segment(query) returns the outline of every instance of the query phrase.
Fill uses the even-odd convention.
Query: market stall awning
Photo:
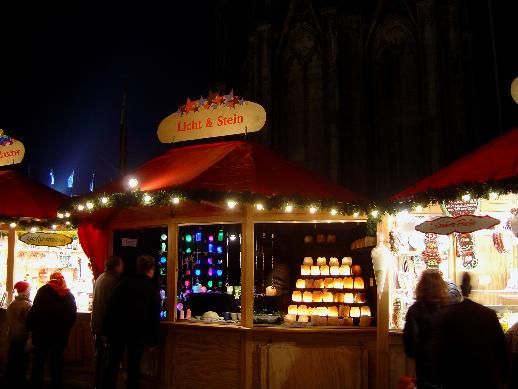
[[[489,184],[503,183],[512,185],[518,183],[518,128],[510,131],[433,174],[419,181],[414,185],[393,196],[390,200],[399,201],[411,199],[417,195],[429,192],[436,194],[440,191],[455,187],[479,186]]]
[[[355,203],[366,201],[364,197],[329,181],[298,166],[286,158],[258,144],[241,141],[230,141],[171,149],[166,153],[147,162],[133,171],[125,177],[99,190],[98,192],[114,193],[127,191],[127,176],[138,178],[140,191],[154,191],[171,188],[194,189],[206,189],[211,191],[260,194],[266,196],[288,196],[297,195],[312,199],[333,199],[340,202]]]
[[[60,193],[33,180],[14,170],[0,171],[0,185],[3,189],[0,193],[0,217],[8,217],[12,218],[27,217],[42,219],[52,219],[56,218],[57,211],[60,205],[65,202],[69,197],[64,194]]]

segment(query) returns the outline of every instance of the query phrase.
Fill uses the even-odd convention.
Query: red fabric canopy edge
[[[445,189],[451,187],[459,186],[463,184],[481,184],[489,182],[496,182],[515,177],[518,177],[518,128],[511,130],[487,144],[427,177],[419,181],[412,186],[398,193],[390,198],[391,201],[399,201],[409,199],[418,193],[422,193],[433,190]]]

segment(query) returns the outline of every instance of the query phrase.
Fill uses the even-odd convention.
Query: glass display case
[[[16,231],[14,270],[14,283],[21,280],[29,282],[31,286],[31,299],[33,299],[38,289],[49,281],[49,276],[54,272],[58,271],[62,273],[70,289],[76,300],[77,307],[79,312],[90,312],[93,289],[93,275],[89,259],[82,250],[76,231],[63,231],[58,233],[70,238],[70,244],[55,247],[29,244],[19,238],[28,233],[24,231]],[[47,233],[54,234],[55,230]]]
[[[241,310],[240,306],[241,284],[241,224],[216,224],[214,225],[191,225],[179,227],[178,284],[178,291],[176,312],[178,320],[183,320],[209,322],[239,323]]]
[[[375,325],[373,318],[376,308],[376,293],[369,247],[355,247],[354,242],[358,240],[362,241],[366,233],[366,224],[362,222],[348,222],[346,223],[259,223],[255,225],[254,298],[254,325],[281,325],[289,327],[356,326],[368,326]]]
[[[391,218],[389,239],[390,248],[394,255],[389,274],[390,289],[389,316],[390,329],[397,330],[403,329],[407,310],[414,301],[415,286],[422,271],[428,268],[436,268],[441,271],[445,280],[452,281],[459,285],[464,272],[470,272],[473,290],[469,298],[495,310],[504,330],[518,321],[518,200],[516,195],[508,195],[492,201],[482,199],[473,202],[472,215],[486,215],[496,219],[498,223],[493,227],[466,233],[453,232],[447,235],[427,234],[418,231],[414,228],[423,222],[445,216],[456,216],[448,211],[446,205],[430,207],[427,212],[415,213],[402,212]],[[469,213],[469,209],[464,207],[460,213]]]

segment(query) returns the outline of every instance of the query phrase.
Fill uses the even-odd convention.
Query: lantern
[[[365,289],[364,282],[363,278],[359,277],[355,277],[354,280],[354,289]]]
[[[354,303],[354,297],[353,293],[345,293],[344,296],[344,302],[347,303]]]
[[[346,265],[351,266],[352,264],[352,258],[350,257],[343,257],[342,260],[342,265]]]
[[[332,265],[334,266],[330,266],[329,273],[330,271],[330,275],[336,276],[340,275],[339,268],[339,266],[338,266]]]
[[[339,275],[350,275],[350,266],[348,265],[341,265],[339,268]]]
[[[306,287],[306,283],[304,279],[297,279],[296,284],[296,288],[304,289]]]
[[[289,305],[288,308],[288,314],[291,315],[297,315],[297,305]]]
[[[295,302],[302,302],[302,293],[299,291],[295,291],[293,292],[292,293],[292,301]]]
[[[311,266],[307,265],[301,265],[301,275],[310,275],[310,272]]]
[[[343,303],[344,301],[344,293],[336,293],[334,296],[334,302]]]
[[[328,263],[326,263],[326,258],[324,257],[318,257],[317,260],[317,265],[320,266],[324,266]]]
[[[308,291],[305,291],[303,294],[303,302],[312,302],[312,292]]]
[[[370,326],[371,321],[371,317],[367,316],[361,316],[359,321],[359,325],[362,327],[366,327]]]
[[[335,257],[331,257],[329,261],[329,266],[339,266],[339,262],[338,258]]]
[[[324,266],[320,266],[320,275],[330,275],[329,268],[329,266],[325,265]]]
[[[370,317],[371,315],[371,311],[369,306],[363,306],[360,308],[361,316],[366,316]]]
[[[318,266],[311,266],[311,275],[320,275],[320,267]]]
[[[324,292],[323,295],[323,302],[333,302],[333,294],[330,292]]]
[[[275,296],[277,292],[275,287],[273,286],[268,286],[266,289],[266,295],[269,296]]]
[[[313,264],[313,258],[311,257],[304,257],[303,261],[303,265],[307,265],[312,266]]]
[[[314,288],[314,280],[312,279],[306,279],[305,282],[305,288],[307,289]]]
[[[350,317],[352,318],[356,318],[360,317],[360,307],[351,307],[349,314]]]
[[[312,301],[315,302],[322,302],[323,297],[323,293],[320,291],[316,291],[312,293]]]
[[[308,314],[308,309],[306,305],[299,305],[297,309],[297,313],[298,315],[302,315],[304,316]]]
[[[338,307],[334,306],[330,307],[328,307],[328,316],[333,317],[338,317]]]
[[[344,286],[343,281],[342,279],[338,278],[339,279],[335,279],[334,284],[334,288],[337,289],[343,289]]]
[[[351,277],[344,277],[343,281],[344,287],[344,288],[349,289],[353,289],[353,278]]]

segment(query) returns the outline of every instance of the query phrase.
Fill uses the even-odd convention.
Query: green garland
[[[29,230],[34,227],[40,230],[53,230],[52,226],[55,226],[55,230],[65,230],[72,229],[76,228],[76,223],[71,219],[57,219],[37,219],[25,217],[18,218],[14,217],[5,217],[0,216],[0,224],[3,224],[9,226],[13,223],[17,224],[14,228],[17,230]]]
[[[445,201],[457,200],[468,194],[473,198],[489,198],[492,193],[500,195],[511,193],[518,193],[518,177],[513,177],[505,180],[481,184],[463,184],[453,187],[419,193],[407,199],[396,201],[353,203],[339,202],[332,198],[315,200],[296,194],[288,196],[266,196],[261,194],[246,192],[239,193],[202,189],[194,189],[188,190],[176,188],[151,192],[132,191],[112,193],[102,193],[70,199],[60,209],[61,214],[68,212],[72,215],[69,220],[73,226],[77,220],[99,209],[106,208],[116,208],[120,209],[135,206],[156,206],[160,207],[173,206],[172,199],[177,197],[180,202],[187,200],[223,204],[231,200],[241,204],[262,204],[264,210],[284,210],[286,205],[290,205],[295,209],[308,209],[313,206],[320,212],[330,212],[334,210],[337,215],[368,215],[368,235],[375,236],[377,224],[384,214],[395,214],[405,209],[412,210],[419,206],[424,207],[431,203],[441,203]],[[101,202],[101,198],[106,198],[106,203]],[[84,209],[79,211],[79,205]]]
[[[468,194],[473,198],[479,198],[490,199],[491,194],[504,195],[512,193],[518,193],[518,176],[498,181],[493,181],[485,183],[465,183],[452,187],[448,187],[443,189],[431,190],[413,195],[407,199],[379,204],[379,209],[391,214],[394,214],[404,209],[412,210],[419,206],[425,207],[431,203],[436,203],[440,204],[444,201],[452,201],[461,199],[464,195]]]

